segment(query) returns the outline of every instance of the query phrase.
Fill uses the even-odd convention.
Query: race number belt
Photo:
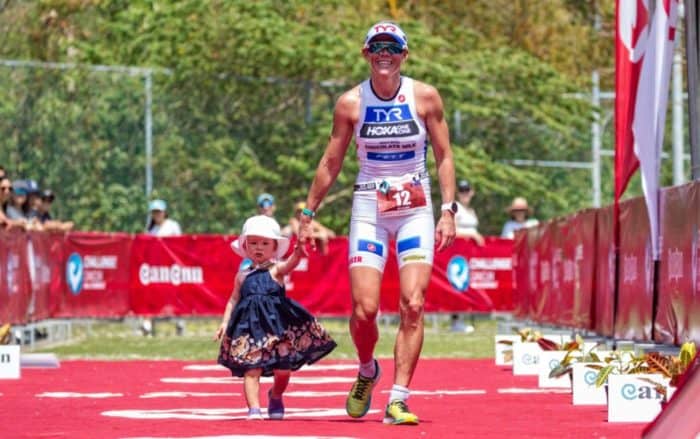
[[[369,191],[379,189],[382,183],[372,182],[356,184],[353,187],[355,191]],[[429,176],[428,172],[421,172],[414,175],[419,181]]]

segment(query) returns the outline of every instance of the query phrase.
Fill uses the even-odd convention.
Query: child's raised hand
[[[217,330],[214,336],[213,340],[216,341],[220,341],[222,338],[226,328],[226,324],[222,323]]]

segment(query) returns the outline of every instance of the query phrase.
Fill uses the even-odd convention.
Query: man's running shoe
[[[378,363],[375,359],[375,376],[372,378],[365,377],[358,373],[357,379],[353,385],[346,401],[346,410],[349,416],[355,418],[359,418],[363,416],[369,411],[371,403],[371,394],[381,375],[381,370]]]
[[[383,422],[386,424],[401,425],[418,425],[419,421],[417,416],[409,411],[408,407],[404,401],[398,400],[394,400],[387,405]]]

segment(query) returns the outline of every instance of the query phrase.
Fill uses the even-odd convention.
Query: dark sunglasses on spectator
[[[393,42],[380,41],[378,42],[373,42],[368,45],[368,51],[373,54],[379,53],[383,50],[387,50],[390,54],[395,55],[402,53],[404,50],[400,44]]]
[[[14,189],[10,186],[2,186],[4,187],[0,187],[0,190],[4,191],[8,191],[10,192]]]

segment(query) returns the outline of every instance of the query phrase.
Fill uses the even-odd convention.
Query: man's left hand
[[[444,210],[437,224],[435,232],[435,240],[438,244],[438,251],[442,251],[452,245],[456,236],[456,229],[454,215]]]

